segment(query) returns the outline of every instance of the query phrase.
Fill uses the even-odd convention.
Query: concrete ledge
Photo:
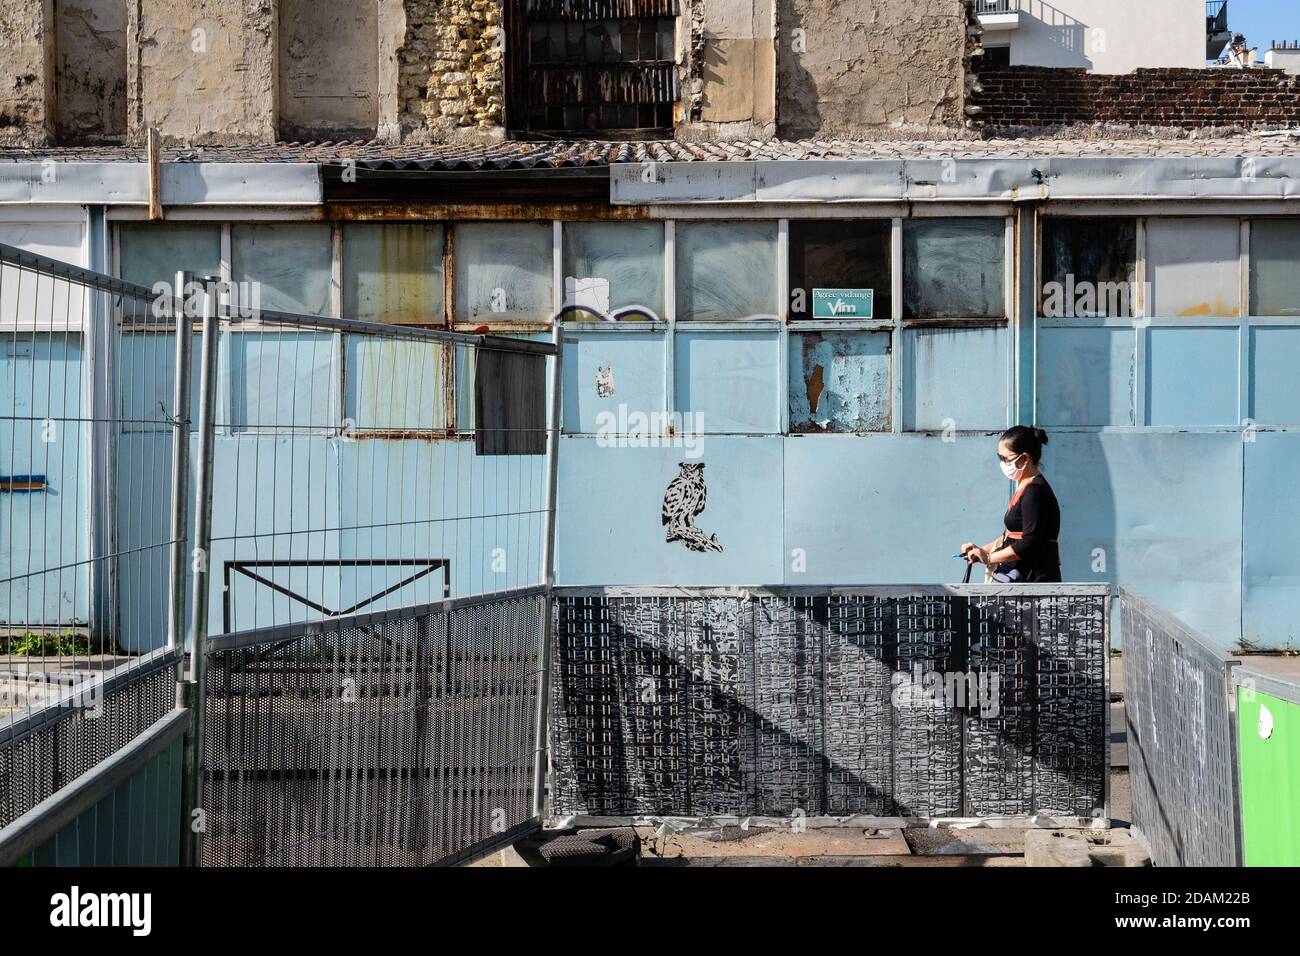
[[[1151,866],[1150,856],[1130,830],[1116,829],[1104,832],[1053,831],[1027,831],[1025,843],[1025,865],[1031,867],[1085,867],[1104,866],[1137,867]]]

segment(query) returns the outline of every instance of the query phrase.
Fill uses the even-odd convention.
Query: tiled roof
[[[895,140],[787,140],[687,143],[672,141],[624,142],[595,141],[507,142],[490,145],[412,144],[397,145],[379,142],[281,143],[270,145],[218,145],[166,148],[162,159],[167,162],[278,162],[339,164],[350,160],[362,167],[383,170],[460,171],[606,167],[618,163],[685,161],[695,162],[822,159],[849,160],[929,158],[1008,159],[1050,157],[1211,157],[1300,155],[1300,134],[1267,136],[1245,133],[1196,137],[1108,136],[1100,132],[1088,135],[1065,135],[1012,139]],[[146,158],[142,147],[107,146],[32,149],[0,148],[0,162],[30,162],[51,159],[67,162],[141,162]]]

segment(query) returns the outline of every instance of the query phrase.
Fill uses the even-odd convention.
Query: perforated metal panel
[[[15,714],[0,725],[0,829],[13,822],[48,797],[117,752],[173,709],[175,705],[174,654],[156,653],[144,659],[125,664],[101,678],[90,678],[71,688],[58,699]]]
[[[678,589],[561,589],[557,593],[553,709],[553,812],[588,816],[859,815],[918,818],[1035,816],[1099,819],[1106,816],[1107,595],[1104,588],[1066,587],[1054,593],[967,588],[767,590],[760,593]],[[929,679],[938,682],[937,696],[924,690]]]
[[[534,741],[544,594],[536,593],[504,599],[491,597],[446,611],[410,609],[372,616],[363,623],[321,622],[255,642],[239,635],[214,639],[209,659],[203,806],[209,823],[201,863],[211,866],[413,866],[453,862],[508,840],[532,825]]]
[[[1121,587],[1120,594],[1124,641],[1125,701],[1134,827],[1141,831],[1156,866],[1240,866],[1241,848],[1237,807],[1237,761],[1229,699],[1232,689],[1230,670],[1238,663],[1221,653],[1172,616],[1138,594]]]

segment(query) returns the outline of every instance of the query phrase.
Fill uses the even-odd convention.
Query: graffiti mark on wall
[[[720,552],[724,550],[716,535],[706,535],[704,531],[694,525],[694,520],[706,507],[707,494],[703,462],[681,462],[679,466],[680,471],[667,486],[662,507],[662,522],[666,529],[666,542],[680,541],[690,550],[698,552]]]
[[[612,397],[615,393],[613,377],[612,366],[603,366],[597,368],[595,380],[597,397],[603,399]]]

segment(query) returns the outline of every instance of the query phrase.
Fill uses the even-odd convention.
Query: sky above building
[[[1291,41],[1300,40],[1300,5],[1294,0],[1228,0],[1228,26],[1233,32],[1243,34],[1250,45],[1258,47],[1262,53],[1275,41]]]

